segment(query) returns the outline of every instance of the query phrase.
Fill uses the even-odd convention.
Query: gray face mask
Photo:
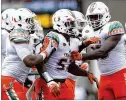
[[[35,28],[35,23],[33,19],[32,18],[28,18],[27,20],[26,18],[26,22],[28,25],[27,29],[28,27],[28,30],[34,30]]]
[[[103,16],[102,14],[96,14],[94,15],[88,15],[87,17],[90,27],[91,25],[93,29],[96,29],[100,27],[102,22]]]

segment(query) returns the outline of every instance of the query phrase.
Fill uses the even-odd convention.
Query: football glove
[[[83,63],[80,67],[81,69],[87,71],[88,73],[89,67],[88,63]]]
[[[96,37],[92,37],[89,39],[87,39],[82,42],[87,46],[94,43],[98,43],[100,40],[100,38]]]
[[[92,85],[95,81],[98,89],[99,88],[99,84],[98,79],[92,74],[94,73],[88,72],[87,75],[90,82]]]
[[[73,61],[76,60],[82,60],[82,58],[81,54],[77,51],[72,51],[71,54],[71,58]]]
[[[59,84],[55,83],[57,82],[51,81],[47,83],[49,90],[54,97],[58,97],[60,94],[60,82]]]

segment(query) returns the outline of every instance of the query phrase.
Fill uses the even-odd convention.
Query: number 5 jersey
[[[43,47],[41,49],[42,52],[45,53],[47,58],[44,60],[47,60],[44,66],[47,70],[47,71],[53,79],[66,79],[69,75],[69,73],[67,71],[68,67],[71,62],[71,54],[72,48],[74,45],[74,49],[78,50],[79,41],[77,40],[75,40],[71,42],[67,42],[66,38],[61,34],[54,31],[50,31],[46,36],[44,39]]]

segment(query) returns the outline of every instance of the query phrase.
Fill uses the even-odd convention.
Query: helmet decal
[[[17,22],[15,18],[14,17],[14,22]]]
[[[90,10],[89,8],[90,12],[91,13],[92,13],[96,7],[97,5],[95,1],[94,4],[93,2],[90,6]]]

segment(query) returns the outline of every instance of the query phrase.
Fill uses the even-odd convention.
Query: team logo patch
[[[124,29],[121,23],[120,23],[116,21],[114,22],[110,25],[108,34],[110,35],[114,35],[120,33],[124,33]]]

